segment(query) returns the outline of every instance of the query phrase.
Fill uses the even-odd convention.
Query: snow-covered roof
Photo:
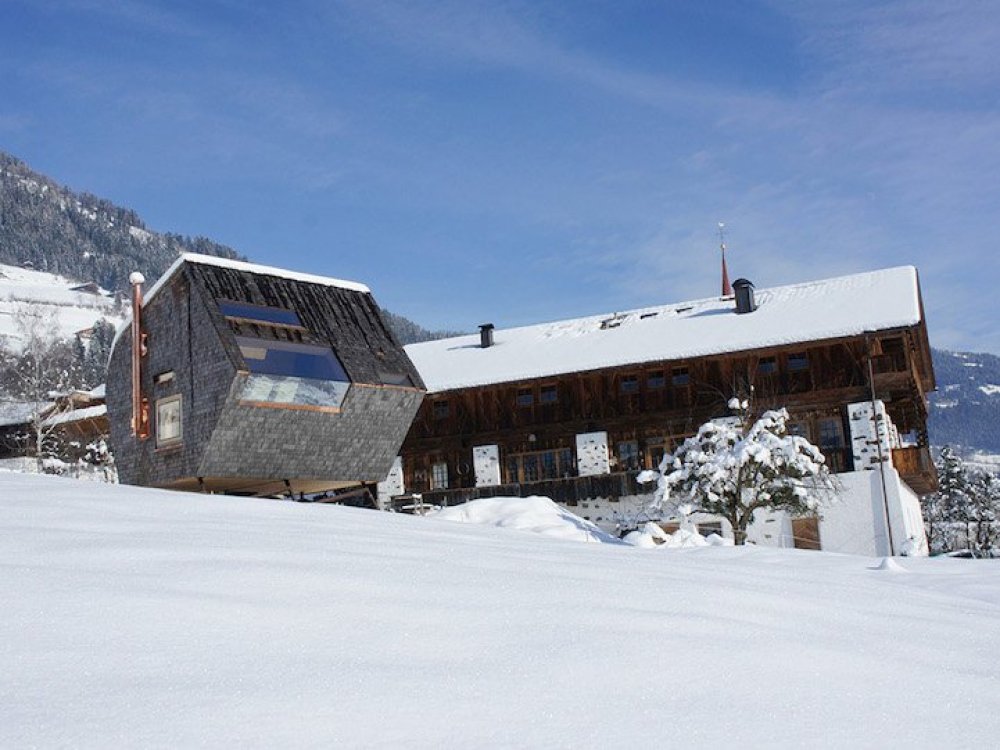
[[[43,420],[46,426],[52,426],[98,418],[107,415],[107,408],[105,404],[97,405],[55,414]]]
[[[371,292],[366,285],[356,282],[297,272],[279,268],[213,256],[193,253],[182,253],[144,295],[143,301],[146,305],[184,263],[190,263],[234,269],[240,271],[272,276],[310,283],[337,287],[365,293]]]
[[[917,271],[912,265],[756,291],[757,311],[736,315],[733,299],[713,298],[504,330],[495,330],[493,347],[481,348],[479,334],[414,344],[404,347],[431,392],[546,377],[560,374],[659,361],[666,361],[830,339],[917,324],[921,319]]]
[[[370,290],[366,285],[356,282],[298,272],[274,267],[195,253],[182,253],[158,279],[155,283],[143,293],[143,305],[147,305],[175,274],[184,263],[193,263],[214,266],[310,283],[336,287],[370,294]],[[124,318],[117,328],[112,347],[116,346],[119,339],[131,323],[131,311],[126,309]]]

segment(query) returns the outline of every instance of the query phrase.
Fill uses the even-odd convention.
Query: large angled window
[[[248,373],[241,400],[262,404],[308,407],[340,408],[350,388],[350,379],[338,357],[331,347],[320,342],[303,326],[294,311],[220,300],[220,308],[234,333]]]

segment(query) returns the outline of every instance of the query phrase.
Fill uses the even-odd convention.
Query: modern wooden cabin
[[[118,334],[109,363],[107,393],[112,445],[122,483],[254,495],[315,493],[375,483],[387,474],[424,395],[423,381],[386,324],[371,293],[364,285],[207,256],[184,254],[142,298],[140,277],[134,279],[133,322]]]
[[[480,334],[410,345],[406,348],[429,390],[405,441],[388,488],[398,494],[421,493],[425,502],[447,504],[494,495],[545,495],[578,511],[595,497],[612,501],[649,492],[635,482],[639,470],[657,467],[663,457],[707,420],[728,415],[727,403],[733,395],[752,391],[758,408],[787,406],[793,420],[792,429],[821,447],[834,472],[852,472],[889,460],[911,489],[920,493],[932,490],[936,481],[927,441],[927,393],[936,387],[916,268],[904,267],[840,278],[757,291],[744,279],[734,282],[736,295],[506,330],[483,325]]]

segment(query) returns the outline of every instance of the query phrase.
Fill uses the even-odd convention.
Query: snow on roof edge
[[[370,288],[362,283],[293,271],[280,268],[196,253],[182,253],[143,295],[142,306],[147,305],[168,282],[185,262],[195,263],[278,277],[296,281],[336,287],[364,293],[371,293]],[[111,348],[112,352],[121,336],[131,323],[131,310],[116,330]]]
[[[881,281],[902,283],[905,273],[906,298],[890,315],[849,322],[832,320],[804,331],[792,341],[788,335],[760,335],[750,340],[729,341],[722,345],[718,340],[704,342],[688,347],[682,352],[649,351],[640,356],[623,352],[608,352],[599,362],[587,357],[573,366],[555,362],[520,362],[520,367],[500,368],[500,372],[490,371],[495,363],[482,362],[480,366],[461,372],[469,363],[454,361],[447,376],[435,370],[447,352],[479,348],[479,334],[470,334],[408,345],[404,348],[413,361],[432,394],[483,386],[532,380],[574,372],[590,371],[676,359],[700,357],[860,335],[872,331],[906,327],[920,323],[923,319],[918,271],[914,265],[908,264],[852,274],[756,290],[759,302],[773,296],[792,297],[805,293],[821,293],[846,282]],[[586,316],[496,330],[496,345],[513,344],[524,335],[571,325],[597,325],[611,319],[641,318],[646,314],[716,308],[725,301],[717,296],[702,299],[650,306],[622,312]],[[432,368],[420,366],[428,364],[424,352],[435,354]],[[449,349],[441,352],[441,347],[450,345]]]
[[[369,286],[357,282],[294,271],[242,261],[194,253],[182,253],[144,295],[143,303],[147,304],[167,282],[181,265],[186,262],[232,269],[310,283],[337,287],[370,294]]]

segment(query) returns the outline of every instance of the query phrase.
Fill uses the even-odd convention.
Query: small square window
[[[639,389],[639,381],[637,376],[633,375],[622,376],[620,383],[620,392],[624,394],[631,394],[638,393]]]
[[[448,400],[436,400],[433,405],[433,413],[435,419],[444,419],[448,417],[450,413],[450,406]]]
[[[180,394],[157,400],[156,405],[156,444],[158,448],[180,444],[182,439],[182,404]]]
[[[517,407],[531,407],[534,403],[534,395],[532,389],[523,389],[518,391],[516,398]]]
[[[764,357],[759,360],[757,369],[760,374],[774,374],[777,370],[777,361],[775,357]]]
[[[803,371],[809,369],[809,359],[807,353],[803,352],[789,354],[787,359],[789,371]]]
[[[540,390],[539,401],[543,404],[550,404],[558,402],[558,391],[556,385],[548,385],[546,386],[542,386]]]
[[[666,383],[665,375],[663,371],[658,371],[656,372],[651,372],[647,377],[647,388],[652,390],[664,388]]]
[[[675,386],[685,386],[690,384],[690,375],[687,367],[683,368],[674,368],[672,372],[672,384]]]

